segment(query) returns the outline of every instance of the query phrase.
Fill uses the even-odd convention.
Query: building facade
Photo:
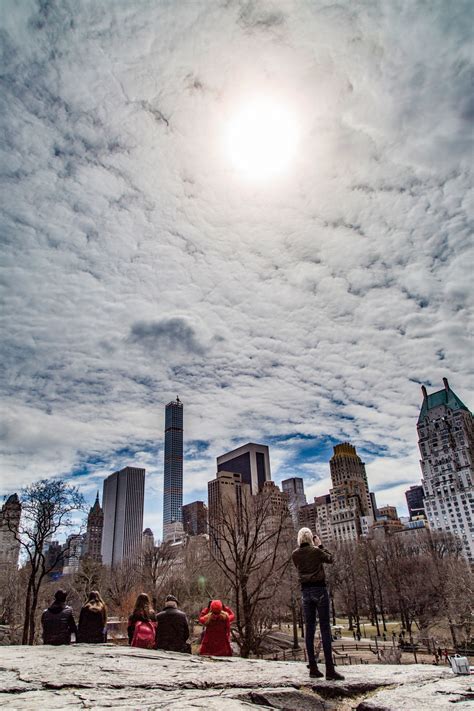
[[[281,483],[282,491],[287,495],[289,508],[290,512],[295,528],[298,526],[298,512],[301,507],[307,505],[306,496],[304,490],[304,483],[302,478],[298,477],[294,477],[282,481]]]
[[[99,492],[97,492],[96,500],[89,512],[87,522],[86,536],[84,546],[84,556],[99,563],[103,562],[101,553],[104,518],[104,514],[99,502]]]
[[[208,490],[209,540],[212,554],[217,552],[217,541],[228,534],[230,527],[235,527],[238,533],[241,528],[245,513],[244,509],[248,506],[251,495],[251,489],[249,484],[242,482],[242,474],[234,472],[217,471],[216,478],[208,483]]]
[[[423,485],[415,485],[410,487],[410,489],[405,492],[405,496],[409,513],[410,519],[420,516],[425,516]]]
[[[269,450],[268,446],[252,443],[248,443],[240,447],[217,458],[217,471],[235,472],[241,475],[241,482],[250,486],[251,494],[255,495],[262,490],[265,482],[271,480],[271,476]]]
[[[16,539],[13,531],[18,529],[21,516],[21,505],[17,494],[15,493],[8,497],[0,512],[0,568],[17,567],[19,558],[20,544]]]
[[[153,533],[150,528],[146,528],[142,534],[142,550],[145,555],[149,554],[154,551],[155,542]]]
[[[177,523],[182,524],[183,486],[183,405],[177,396],[176,401],[172,401],[167,404],[165,410],[164,472],[163,505],[163,540],[168,541],[174,539],[177,528]]]
[[[132,467],[126,467],[106,478],[103,487],[103,513],[104,519],[101,554],[104,565],[114,566],[141,555],[143,520],[145,475],[145,469]]]
[[[202,501],[196,501],[185,505],[182,508],[183,528],[185,534],[193,536],[205,534],[207,533],[208,521],[208,510],[206,504]]]
[[[431,530],[448,531],[458,536],[462,540],[464,555],[474,564],[474,427],[472,414],[450,387],[447,379],[443,378],[444,389],[429,394],[422,386],[423,400],[417,425],[425,511]]]
[[[64,553],[64,560],[63,575],[72,575],[78,572],[80,565],[80,560],[83,555],[85,543],[85,534],[72,534],[67,538]]]
[[[330,461],[330,473],[333,487],[330,491],[331,509],[330,524],[333,540],[338,541],[357,540],[362,534],[362,527],[361,516],[366,520],[374,517],[371,498],[366,474],[365,465],[357,454],[355,447],[349,443],[345,442],[335,446],[333,455]]]

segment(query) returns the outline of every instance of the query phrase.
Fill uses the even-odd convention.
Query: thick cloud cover
[[[248,440],[270,442],[274,478],[303,473],[311,496],[328,489],[328,461],[333,443],[350,438],[367,461],[369,478],[382,503],[402,503],[404,488],[419,479],[415,426],[420,400],[420,382],[438,390],[444,375],[468,405],[474,400],[470,331],[472,324],[472,183],[470,171],[473,108],[470,96],[472,2],[425,2],[203,1],[5,1],[1,4],[2,90],[2,217],[4,325],[0,353],[3,370],[2,478],[5,494],[40,476],[73,475],[90,497],[103,476],[129,462],[148,468],[146,524],[160,531],[163,405],[178,393],[185,405],[186,442],[185,499],[202,497],[219,453]],[[239,105],[258,95],[290,107],[300,126],[298,154],[284,176],[258,184],[243,180],[231,166],[222,141],[226,126]]]

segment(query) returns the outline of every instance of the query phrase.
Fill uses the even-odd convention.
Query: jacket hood
[[[60,603],[54,602],[49,608],[48,606],[48,611],[53,614],[58,614],[66,608],[68,606],[64,603]]]

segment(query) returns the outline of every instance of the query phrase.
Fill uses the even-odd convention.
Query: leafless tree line
[[[188,537],[180,547],[163,544],[145,550],[134,559],[113,568],[106,567],[89,558],[83,559],[76,574],[53,580],[58,561],[46,556],[47,541],[55,534],[64,533],[76,524],[75,515],[83,511],[84,503],[78,490],[59,481],[41,481],[22,491],[22,517],[20,525],[9,524],[24,550],[24,564],[20,570],[5,570],[0,577],[1,620],[22,629],[21,640],[24,645],[38,642],[38,622],[41,610],[49,604],[55,589],[60,585],[68,590],[71,603],[78,611],[91,589],[100,589],[110,611],[125,623],[139,592],[148,592],[156,610],[161,608],[166,594],[176,594],[192,623],[210,599],[219,597],[237,613],[232,636],[243,657],[264,653],[268,636],[277,624],[288,621],[293,627],[293,647],[299,644],[298,626],[301,620],[300,595],[296,572],[291,562],[291,553],[296,544],[296,536],[288,511],[269,490],[238,504],[230,500],[219,501],[209,529],[209,545],[201,537]],[[397,619],[408,634],[428,635],[432,624],[445,624],[450,632],[453,645],[462,645],[470,640],[472,627],[473,574],[461,553],[460,540],[448,534],[429,533],[413,536],[411,544],[399,533],[380,540],[364,539],[334,546],[334,565],[326,567],[334,620],[336,616],[348,618],[350,629],[360,633],[363,619],[371,620],[380,635],[387,630],[387,621]]]

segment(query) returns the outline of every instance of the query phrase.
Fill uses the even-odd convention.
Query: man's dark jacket
[[[43,631],[43,640],[44,644],[58,645],[71,644],[71,632],[77,636],[77,630],[72,608],[64,603],[53,603],[50,607],[43,612],[41,620]]]
[[[189,636],[189,629],[187,619],[185,613],[173,607],[166,607],[163,611],[158,614],[156,618],[157,622],[156,639],[156,648],[170,651],[183,652],[188,651],[186,648],[186,643]]]
[[[292,559],[297,569],[300,584],[304,588],[312,586],[325,586],[325,582],[324,563],[333,563],[333,558],[330,552],[325,549],[322,545],[318,547],[312,546],[307,543],[304,543],[292,552]]]

